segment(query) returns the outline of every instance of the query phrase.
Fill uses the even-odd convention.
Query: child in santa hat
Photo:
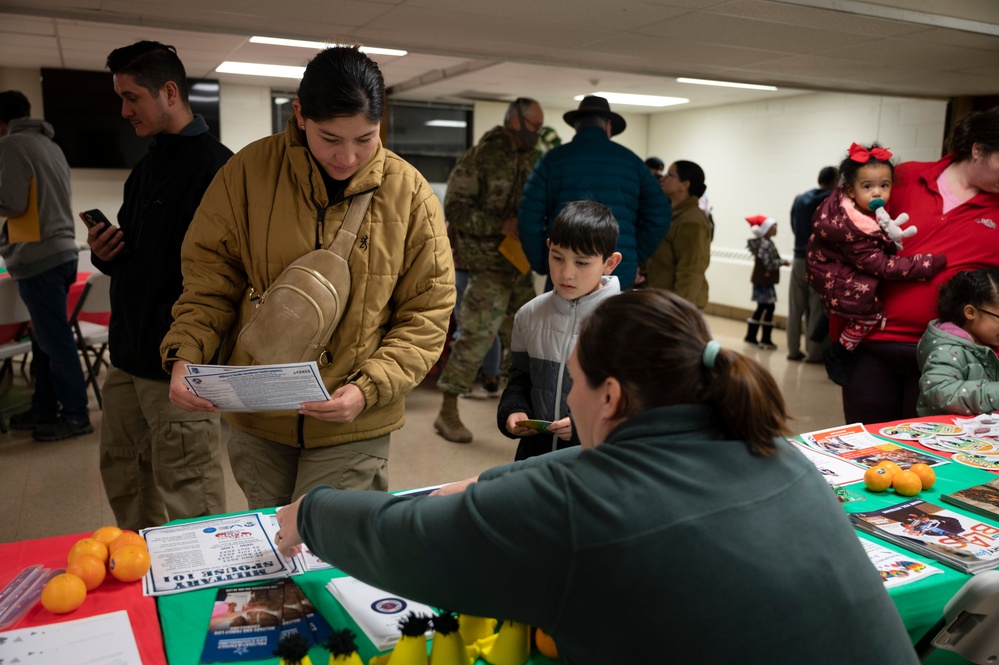
[[[776,246],[771,238],[777,234],[777,227],[775,219],[760,215],[745,218],[751,226],[752,237],[747,241],[747,247],[754,257],[754,267],[751,279],[753,285],[752,300],[757,303],[756,312],[747,320],[748,328],[745,341],[764,349],[773,350],[777,348],[771,339],[776,299],[775,285],[779,282],[780,267],[790,265],[789,261],[781,258]],[[758,343],[757,336],[762,326],[762,334]]]

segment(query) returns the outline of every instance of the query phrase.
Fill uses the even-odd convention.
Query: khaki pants
[[[250,510],[287,505],[317,486],[324,485],[343,490],[371,490],[388,491],[388,460],[390,435],[367,440],[316,448],[302,448],[279,443],[232,428],[227,450],[233,473],[246,498]]]
[[[226,512],[225,490],[221,452],[221,427],[218,413],[187,412],[169,401],[169,381],[140,378],[111,366],[108,371],[103,387],[104,405],[100,444],[100,470],[107,495],[119,527],[134,530],[159,525],[174,519],[198,517]]]

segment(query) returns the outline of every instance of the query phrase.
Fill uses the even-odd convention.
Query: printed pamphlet
[[[861,422],[845,426],[801,434],[801,438],[806,445],[817,450],[823,451],[865,467],[872,467],[886,460],[896,462],[902,469],[908,469],[912,464],[921,463],[936,466],[949,463],[945,459],[880,439],[869,433]]]
[[[860,542],[872,563],[878,571],[884,584],[885,588],[892,588],[919,580],[929,575],[943,573],[943,570],[931,565],[917,561],[913,557],[875,543],[864,538],[859,538]]]

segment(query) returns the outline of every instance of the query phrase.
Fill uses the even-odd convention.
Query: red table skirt
[[[80,608],[65,614],[54,614],[46,610],[39,604],[34,605],[20,620],[8,628],[9,630],[63,622],[121,610],[127,610],[143,665],[167,665],[155,599],[143,596],[141,582],[123,583],[108,575],[103,584],[89,593]],[[65,568],[68,551],[76,541],[91,534],[78,534],[0,544],[0,590],[4,587],[25,568],[39,563],[50,569]]]
[[[67,300],[67,316],[71,316],[81,295],[90,273],[86,272],[78,272],[76,281],[70,288]],[[21,328],[21,324],[10,324],[8,325],[0,325],[0,343],[5,343],[15,338]],[[83,314],[79,317],[81,321],[86,321],[102,325],[109,325],[110,317],[110,312]],[[3,273],[0,278],[7,278],[9,274]]]

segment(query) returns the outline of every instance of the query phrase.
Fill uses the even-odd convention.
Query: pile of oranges
[[[66,613],[75,610],[84,602],[87,592],[92,591],[101,585],[109,572],[115,578],[123,582],[132,582],[141,579],[150,569],[150,559],[145,541],[139,534],[132,531],[123,531],[115,526],[102,526],[91,535],[76,542],[68,554],[66,572],[53,577],[43,588],[40,601],[43,607],[52,613]]]
[[[884,460],[876,466],[870,468],[865,472],[864,479],[865,484],[868,489],[875,492],[881,492],[891,488],[898,494],[904,496],[914,496],[922,490],[929,489],[935,482],[935,473],[931,467],[923,463],[912,464],[908,470],[902,470],[895,462]]]

